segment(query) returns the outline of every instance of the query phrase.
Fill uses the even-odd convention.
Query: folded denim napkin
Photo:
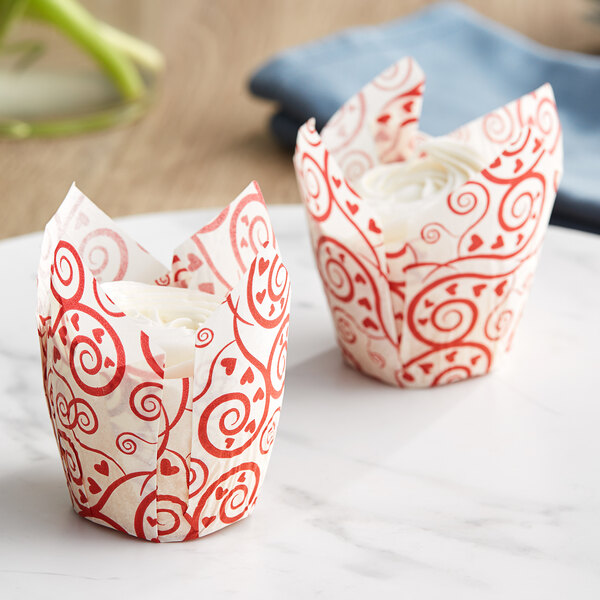
[[[548,82],[553,86],[564,131],[565,173],[557,198],[551,223],[600,233],[600,57],[555,50],[536,43],[456,3],[440,3],[400,20],[378,26],[353,28],[320,40],[282,52],[259,69],[251,78],[249,89],[258,96],[277,101],[281,110],[270,120],[273,133],[286,146],[293,148],[298,127],[310,117],[315,117],[320,129],[341,104],[388,66],[403,56],[414,56],[427,75],[421,127],[428,134],[441,135]]]

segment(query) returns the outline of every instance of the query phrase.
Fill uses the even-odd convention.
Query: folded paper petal
[[[251,514],[267,468],[283,394],[289,313],[289,283],[258,187],[253,183],[213,223],[182,245],[208,248],[204,255],[227,283],[213,290],[223,302],[196,333],[194,377],[171,379],[165,377],[165,354],[137,322],[123,314],[104,292],[99,282],[121,279],[200,287],[202,281],[193,270],[177,275],[178,259],[170,272],[125,235],[74,186],[46,230],[38,277],[39,331],[46,398],[74,509],[82,516],[124,532],[152,541],[176,541],[203,536]],[[241,252],[236,236],[254,235],[249,250]],[[237,226],[231,215],[240,215]]]
[[[359,370],[396,386],[413,387],[437,385],[488,372],[509,348],[526,299],[562,171],[562,135],[551,87],[547,85],[449,134],[451,138],[463,140],[478,152],[488,166],[440,202],[416,205],[403,224],[406,234],[402,242],[383,244],[383,224],[375,210],[354,191],[351,185],[368,169],[379,163],[402,160],[410,156],[418,142],[427,137],[416,129],[424,80],[413,59],[402,59],[346,103],[318,135],[311,120],[299,130],[294,162],[302,195],[306,204],[314,251],[337,332],[338,342],[347,361]],[[377,137],[395,142],[383,151],[377,143]],[[359,107],[360,119],[352,126],[352,107]],[[380,81],[395,81],[386,89]]]

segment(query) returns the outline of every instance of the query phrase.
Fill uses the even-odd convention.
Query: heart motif
[[[55,363],[62,358],[59,351],[57,347],[55,346],[54,345],[53,355],[53,359],[54,363]]]
[[[245,216],[242,216],[241,221],[245,226],[248,226],[249,224],[249,219],[247,215],[243,215]]]
[[[94,469],[100,474],[106,476],[108,475],[109,471],[109,466],[106,460],[103,460],[99,463],[94,465]]]
[[[403,105],[404,112],[411,112],[413,105],[414,101],[412,100],[407,102]]]
[[[472,287],[475,296],[478,297],[479,297],[481,293],[487,286],[486,284],[479,284]]]
[[[384,124],[391,118],[390,114],[383,114],[377,118],[377,122]]]
[[[402,378],[407,381],[412,382],[414,381],[414,377],[409,373],[407,372],[403,374]]]
[[[501,161],[500,157],[497,157],[489,166],[489,168],[493,169],[497,168],[501,165]]]
[[[259,275],[263,275],[270,263],[270,259],[260,258],[258,266]]]
[[[532,151],[534,152],[532,153],[536,153],[542,144],[542,140],[538,138],[536,138],[534,146]]]
[[[359,207],[357,204],[347,201],[346,204],[348,208],[352,215],[355,215],[359,208]]]
[[[162,474],[166,476],[170,476],[175,474],[179,472],[179,467],[172,464],[168,458],[162,458],[160,465],[160,470]]]
[[[88,502],[87,498],[81,489],[79,489],[79,495],[81,503],[85,504],[86,503]]]
[[[423,327],[428,321],[428,319],[426,318],[420,318],[422,319],[418,319],[419,325],[420,323]]]
[[[358,273],[355,277],[355,282],[358,283],[365,284],[366,282],[366,281],[362,275],[363,274]]]
[[[242,473],[238,479],[238,482],[243,482],[241,483],[245,482],[245,473]]]
[[[358,304],[364,307],[368,310],[371,310],[371,304],[367,298],[365,297],[362,298],[358,300]]]
[[[246,238],[242,238],[241,243],[240,241],[240,246],[241,248],[245,248],[249,246],[248,242]]]
[[[225,443],[227,449],[231,448],[231,447],[235,441],[233,437],[228,437],[230,438],[226,438]]]
[[[434,305],[434,302],[431,301],[427,299],[426,298],[424,303],[426,308],[428,308]]]
[[[254,380],[254,375],[252,369],[248,367],[242,376],[240,380],[240,384],[243,385],[247,383],[252,383]]]
[[[472,252],[478,249],[483,243],[482,239],[476,234],[473,234],[471,238],[471,242],[468,248],[468,252]]]
[[[475,366],[479,359],[480,359],[481,355],[477,355],[473,357],[472,357],[470,361],[473,366]]]
[[[62,326],[59,330],[59,336],[64,346],[67,342],[67,330],[66,326]]]
[[[332,180],[337,189],[338,188],[339,188],[341,184],[341,180],[340,179],[335,177],[336,176],[332,176]]]
[[[445,288],[449,295],[455,295],[458,283],[453,283]]]
[[[115,364],[113,360],[109,357],[107,356],[105,359],[104,364],[105,368],[109,368],[115,366]]]
[[[274,304],[272,304],[268,315],[270,317],[272,316],[275,310],[275,308]]]
[[[226,494],[229,490],[227,489],[223,489],[223,488],[219,486],[215,491],[215,496],[218,501],[220,501]]]
[[[504,242],[502,236],[500,235],[498,235],[495,242],[494,243],[491,247],[493,249],[498,249],[504,246]]]
[[[521,241],[522,241],[524,236],[520,232],[517,237],[517,246],[520,245]]]
[[[216,516],[212,516],[210,517],[206,517],[202,518],[202,523],[204,527],[204,528],[208,528],[213,522],[216,518]]]
[[[187,256],[188,261],[188,265],[187,269],[190,271],[194,271],[198,269],[202,266],[203,262],[198,256],[190,252]]]
[[[255,430],[256,428],[256,424],[255,419],[248,423],[249,424],[245,427],[245,431],[252,434]]]
[[[99,328],[95,328],[92,332],[94,338],[98,344],[101,344],[104,333],[105,333],[103,329]]]
[[[90,493],[95,494],[99,493],[101,491],[101,487],[98,484],[93,478],[89,477],[88,478],[88,488]]]
[[[78,313],[74,313],[71,318],[71,322],[76,331],[79,331],[79,315]]]
[[[152,527],[156,527],[158,523],[158,519],[150,516],[147,516],[146,519],[150,526]]]
[[[266,293],[266,289],[264,290],[256,293],[256,299],[260,305],[263,301]]]
[[[457,352],[456,349],[455,351],[449,352],[449,353],[445,355],[445,357],[449,362],[453,362],[456,356]]]
[[[198,284],[197,288],[200,292],[201,291],[211,294],[214,294],[214,283],[210,282],[203,282]]]
[[[498,296],[502,296],[505,287],[507,283],[507,280],[503,280],[502,282],[497,285],[494,291]]]
[[[368,226],[369,230],[377,234],[378,234],[382,233],[382,231],[377,225],[374,219],[370,219],[369,222]]]
[[[225,372],[227,376],[229,376],[234,372],[237,360],[238,359],[232,358],[225,358],[221,361],[221,365],[225,368]]]
[[[376,330],[378,329],[378,326],[368,317],[362,321],[363,326],[368,329],[369,328]]]
[[[264,392],[262,388],[259,388],[255,394],[253,400],[253,402],[256,402],[263,399],[264,397]]]
[[[429,373],[433,367],[433,363],[422,363],[418,365],[423,371],[425,374],[429,374]]]
[[[516,173],[522,168],[523,164],[522,160],[518,158],[515,163],[514,173]]]

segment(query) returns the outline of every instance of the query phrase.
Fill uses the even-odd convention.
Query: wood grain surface
[[[404,15],[431,2],[420,0],[126,0],[89,0],[84,3],[100,17],[128,29],[156,44],[167,57],[168,66],[158,99],[149,114],[135,125],[83,136],[51,140],[0,141],[1,238],[41,229],[55,210],[73,181],[111,216],[148,212],[226,205],[253,179],[258,180],[268,203],[291,203],[299,200],[289,152],[281,149],[268,133],[267,120],[274,107],[251,97],[246,88],[248,75],[274,52],[353,25],[377,23]],[[543,43],[561,48],[592,52],[600,50],[600,26],[585,18],[593,4],[588,0],[473,0],[466,2],[484,14],[510,26]]]

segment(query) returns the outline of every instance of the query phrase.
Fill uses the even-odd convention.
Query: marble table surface
[[[552,227],[548,233],[533,288],[510,359],[500,371],[485,377],[432,390],[401,391],[358,375],[341,363],[324,298],[311,255],[304,217],[300,206],[273,207],[269,210],[292,278],[293,296],[286,392],[279,432],[265,485],[252,517],[204,539],[178,544],[148,544],[82,520],[71,509],[43,397],[35,322],[35,275],[41,238],[40,233],[0,242],[0,278],[3,289],[0,334],[0,597],[135,598],[167,596],[181,598],[364,598],[367,594],[384,598],[531,599],[600,598],[600,320],[600,237]],[[125,229],[165,261],[173,247],[207,221],[212,210],[132,217],[121,221]]]

